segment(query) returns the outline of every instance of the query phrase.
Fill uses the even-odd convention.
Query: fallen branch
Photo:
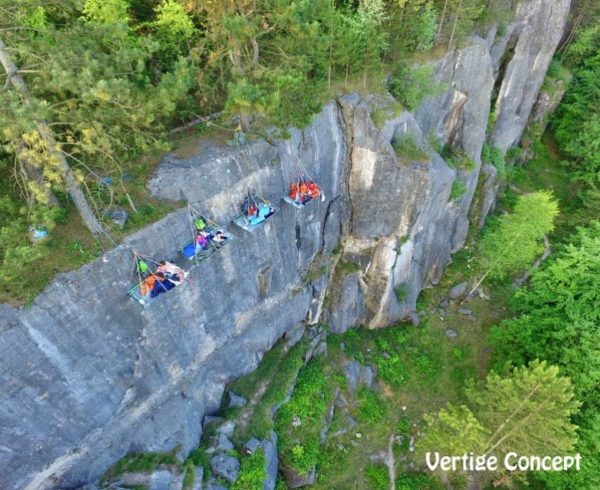
[[[170,130],[169,133],[172,134],[176,134],[192,128],[202,123],[211,121],[219,117],[223,114],[223,110],[215,113],[200,117],[189,122],[179,127]]]

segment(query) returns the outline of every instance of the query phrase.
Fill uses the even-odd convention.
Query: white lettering
[[[434,464],[433,462],[432,464],[430,458],[432,453],[428,452],[427,452],[425,456],[426,460],[426,464],[429,470],[431,471],[435,471],[439,465],[439,461],[440,457],[438,452],[433,453],[435,456]]]
[[[507,470],[511,471],[515,471],[517,470],[517,466],[513,464],[510,463],[510,460],[516,458],[518,454],[514,452],[510,452],[505,455],[504,462],[504,466]]]

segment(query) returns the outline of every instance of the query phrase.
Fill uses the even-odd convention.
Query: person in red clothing
[[[316,199],[318,198],[320,194],[320,190],[318,186],[315,182],[310,182],[307,186],[307,192],[308,196],[312,199]]]
[[[289,197],[293,200],[299,202],[300,200],[299,187],[297,183],[294,182],[290,184],[290,188]]]

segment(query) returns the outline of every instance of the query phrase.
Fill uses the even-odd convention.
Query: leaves
[[[480,243],[481,257],[479,266],[486,275],[494,279],[504,279],[509,275],[526,268],[541,254],[543,247],[541,240],[545,234],[554,229],[554,221],[558,213],[558,205],[549,192],[537,192],[519,197],[512,213],[502,216],[489,230],[484,236]]]
[[[526,367],[515,368],[509,375],[501,376],[491,371],[482,387],[471,385],[466,391],[467,405],[456,406],[450,403],[436,414],[425,416],[428,428],[418,447],[420,453],[435,451],[451,456],[471,453],[502,456],[517,449],[522,454],[553,455],[570,451],[575,443],[575,426],[569,420],[580,405],[575,401],[570,379],[559,376],[559,369],[544,362],[534,361]]]

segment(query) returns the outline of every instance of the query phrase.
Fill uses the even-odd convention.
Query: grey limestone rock
[[[542,84],[547,70],[559,42],[563,35],[564,28],[572,0],[526,0],[519,4],[516,19],[509,29],[510,44],[514,46],[511,57],[507,62],[495,107],[497,118],[491,137],[492,143],[504,151],[516,144],[520,138],[528,120]]]
[[[243,397],[238,395],[231,391],[229,391],[229,407],[242,407],[246,405],[247,401],[247,399]]]
[[[265,452],[266,464],[266,476],[263,487],[263,490],[274,490],[276,486],[278,475],[279,463],[277,449],[277,436],[275,432],[272,432],[270,438],[263,441],[262,446]]]
[[[237,458],[225,454],[221,454],[211,458],[211,469],[214,474],[225,479],[230,482],[233,482],[237,480],[240,468],[240,464]]]
[[[455,300],[459,298],[464,295],[466,291],[468,286],[468,282],[462,282],[452,287],[449,291],[449,296],[450,298]]]

